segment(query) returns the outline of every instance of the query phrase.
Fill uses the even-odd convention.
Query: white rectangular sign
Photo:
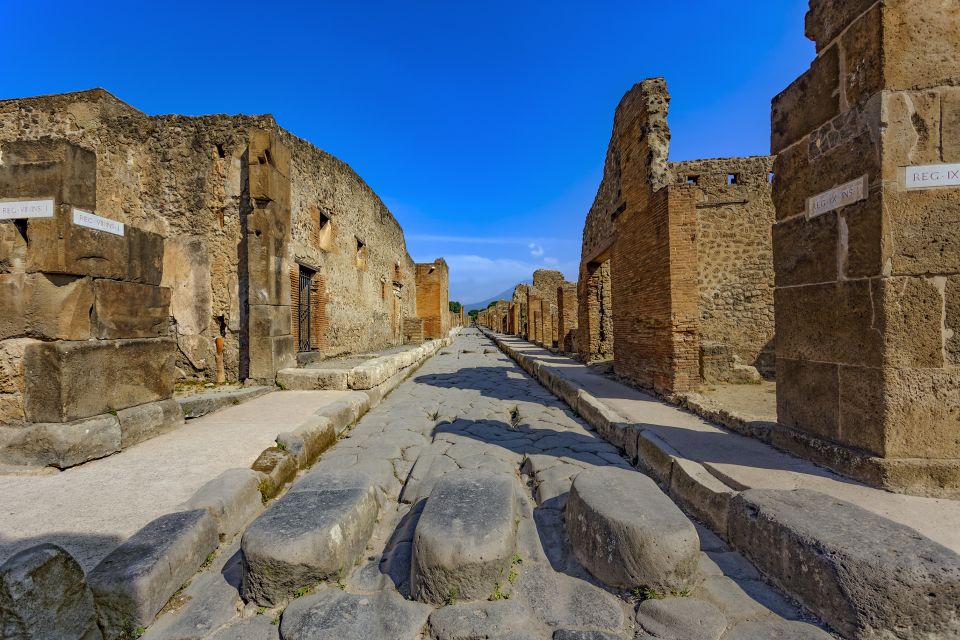
[[[834,188],[816,196],[807,199],[807,218],[812,218],[863,200],[867,198],[869,180],[867,174],[860,178]]]
[[[14,200],[0,201],[0,219],[54,218],[54,199],[42,199],[40,200]]]
[[[125,227],[123,223],[117,222],[77,208],[73,208],[73,223],[77,225],[97,230],[103,231],[120,236],[124,236],[124,231]]]
[[[937,187],[960,186],[960,164],[941,164],[937,165],[930,165],[910,167],[905,167],[906,189],[923,189]]]

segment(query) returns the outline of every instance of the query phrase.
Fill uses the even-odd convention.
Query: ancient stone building
[[[577,287],[576,283],[565,283],[558,287],[557,296],[557,320],[558,348],[562,353],[578,353],[578,320]]]
[[[643,81],[628,92],[618,106],[601,186],[585,223],[578,292],[580,357],[589,362],[613,357],[615,372],[636,384],[665,394],[693,389],[703,381],[737,381],[758,378],[757,368],[769,374],[773,371],[772,261],[769,228],[773,218],[769,181],[772,158],[738,158],[669,163],[668,92],[663,78]]]
[[[449,300],[449,271],[446,262],[441,258],[432,263],[416,264],[416,292],[417,316],[423,319],[423,337],[429,340],[444,337],[450,329]]]
[[[169,288],[178,377],[215,379],[218,337],[223,339],[223,371],[227,380],[252,379],[271,381],[277,369],[293,365],[297,353],[331,356],[400,344],[404,338],[404,319],[416,317],[415,266],[407,252],[401,228],[377,196],[347,165],[279,127],[271,116],[148,116],[102,90],[0,102],[0,152],[7,156],[10,144],[50,139],[65,140],[96,155],[95,181],[82,206],[102,217],[165,237],[162,285]],[[10,222],[2,222],[0,271],[14,271],[17,231]],[[27,235],[37,223],[27,223]]]
[[[773,230],[776,279],[778,426],[774,443],[863,480],[898,491],[956,496],[960,490],[960,143],[960,13],[954,3],[813,0],[807,19],[807,35],[816,42],[817,55],[809,70],[772,101],[772,149],[778,154],[774,192],[777,220]]]
[[[557,288],[564,283],[564,276],[560,271],[542,269],[534,272],[533,277],[533,284],[528,286],[527,291],[528,307],[532,306],[534,313],[530,320],[533,324],[530,340],[543,346],[550,347],[556,346],[558,340],[557,303]]]

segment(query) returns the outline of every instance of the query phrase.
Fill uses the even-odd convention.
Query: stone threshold
[[[375,390],[405,370],[417,365],[443,347],[451,345],[451,337],[440,339],[430,340],[418,345],[400,349],[392,349],[387,353],[370,357],[357,363],[357,358],[334,359],[301,367],[282,369],[276,375],[277,384],[284,390],[355,390],[366,391]]]
[[[604,438],[621,448],[636,465],[653,477],[676,502],[752,561],[773,582],[846,637],[867,638],[880,631],[903,631],[904,620],[917,637],[951,637],[960,631],[960,505],[958,501],[893,494],[857,483],[800,458],[796,458],[754,438],[730,432],[645,393],[589,371],[582,363],[556,354],[515,337],[484,331],[506,354],[563,401]]]

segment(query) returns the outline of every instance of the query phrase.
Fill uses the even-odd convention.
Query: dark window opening
[[[774,172],[770,172],[768,176],[768,179],[770,183],[773,183],[775,178],[775,174]]]
[[[693,185],[695,186],[699,184],[699,176],[695,175],[692,175],[687,177],[687,184],[689,185]]]
[[[727,175],[727,184],[730,185],[738,184],[739,182],[739,175],[734,173],[732,173]]]
[[[219,158],[225,158],[225,150],[223,145],[221,144],[217,144],[216,147],[217,153]]]

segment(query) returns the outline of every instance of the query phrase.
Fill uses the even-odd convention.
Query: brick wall
[[[432,263],[416,264],[416,288],[417,316],[424,320],[424,338],[428,340],[441,338],[445,336],[449,330],[449,274],[446,262],[441,258]]]

